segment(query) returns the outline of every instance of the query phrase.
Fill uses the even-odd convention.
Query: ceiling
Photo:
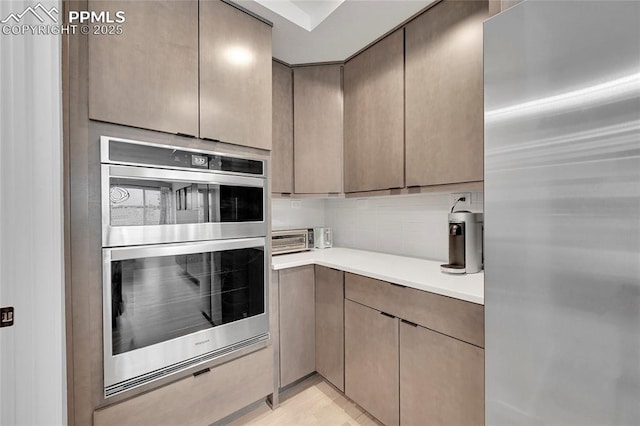
[[[420,11],[437,0],[233,0],[233,2],[273,23],[273,57],[290,64],[343,61]]]

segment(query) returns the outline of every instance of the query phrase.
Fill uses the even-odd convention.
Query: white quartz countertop
[[[314,264],[344,271],[421,290],[455,298],[479,304],[484,304],[484,273],[480,273],[464,275],[454,275],[442,273],[440,269],[441,262],[386,254],[353,249],[335,247],[328,249],[311,251],[299,253],[278,255],[272,257],[272,270],[278,270],[301,266]]]

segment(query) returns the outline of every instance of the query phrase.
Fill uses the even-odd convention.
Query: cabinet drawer
[[[216,367],[209,372],[195,377],[189,377],[122,402],[95,411],[93,417],[93,426],[130,425],[197,425],[210,424],[272,393],[273,389],[273,347],[268,347]]]
[[[347,273],[345,277],[345,297],[349,299],[381,311],[387,312],[398,317],[480,347],[484,347],[484,307],[481,305],[394,284],[358,275]]]

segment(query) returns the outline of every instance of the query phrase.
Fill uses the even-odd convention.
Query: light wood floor
[[[280,405],[276,410],[272,410],[266,403],[230,423],[229,426],[251,425],[258,426],[318,425],[327,426],[354,426],[358,425],[375,426],[382,425],[329,384],[320,375],[315,375],[297,385],[287,390],[280,395]]]

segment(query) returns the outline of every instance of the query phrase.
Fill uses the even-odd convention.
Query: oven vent
[[[266,333],[237,343],[181,362],[164,368],[160,369],[105,387],[105,398],[113,396],[162,378],[174,373],[180,372],[204,362],[223,357],[237,351],[248,348],[253,345],[263,342],[267,342],[269,338],[269,333]],[[247,352],[238,353],[238,356],[242,355]]]

